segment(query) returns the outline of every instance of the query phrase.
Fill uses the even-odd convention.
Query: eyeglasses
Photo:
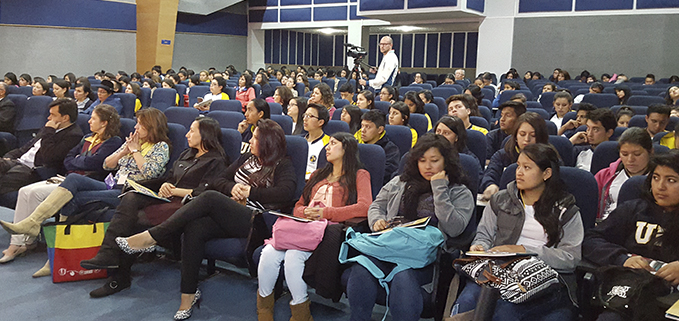
[[[308,114],[304,113],[306,114],[303,114],[303,117],[304,119],[313,118],[319,119],[319,117],[314,115]]]
[[[391,43],[381,43],[378,45],[382,46],[391,45]]]

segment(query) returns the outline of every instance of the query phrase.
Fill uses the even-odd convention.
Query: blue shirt
[[[99,98],[93,103],[89,107],[81,113],[87,114],[91,114],[95,107],[99,105],[100,104],[107,104],[112,106],[117,110],[118,114],[121,114],[122,110],[122,104],[119,98],[112,95],[111,95],[103,102],[101,102]]]

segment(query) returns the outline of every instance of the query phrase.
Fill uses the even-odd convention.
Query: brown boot
[[[35,237],[39,234],[42,222],[53,216],[55,214],[66,204],[73,198],[73,196],[70,191],[62,187],[57,187],[33,212],[30,216],[23,220],[14,224],[2,221],[0,221],[0,225],[10,234],[24,234]]]
[[[259,321],[272,321],[274,320],[273,316],[274,312],[274,304],[275,302],[273,293],[266,297],[262,297],[257,290],[257,313]]]
[[[291,311],[291,316],[290,321],[313,321],[313,319],[310,313],[310,300],[308,300],[300,304],[294,305],[290,305]]]

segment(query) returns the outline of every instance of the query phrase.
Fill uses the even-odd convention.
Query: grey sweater
[[[450,185],[447,179],[431,180],[432,191],[434,202],[434,208],[437,219],[439,220],[438,227],[448,238],[453,238],[458,236],[464,232],[471,219],[475,205],[471,191],[465,186],[458,184]],[[401,176],[396,176],[387,183],[381,190],[369,208],[368,213],[368,219],[371,229],[375,222],[381,219],[388,221],[398,215],[399,208],[406,183],[399,180]]]
[[[472,244],[481,245],[487,250],[493,247],[501,245],[514,245],[520,237],[525,219],[524,207],[518,196],[518,192],[515,182],[511,182],[506,189],[495,194],[490,201],[490,206],[486,206],[482,217],[477,228],[477,233]],[[560,226],[562,230],[561,240],[552,247],[536,247],[524,245],[527,252],[536,253],[540,259],[559,272],[572,273],[581,259],[581,246],[584,235],[584,229],[579,211],[573,200],[561,208]]]

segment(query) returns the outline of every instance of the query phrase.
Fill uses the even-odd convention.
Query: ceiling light
[[[342,32],[342,30],[331,28],[323,28],[318,30],[321,31],[319,32],[326,34],[331,34],[338,33]]]
[[[411,32],[417,30],[422,29],[424,28],[413,26],[409,26],[405,25],[403,26],[397,26],[393,28],[395,29],[404,32]]]

